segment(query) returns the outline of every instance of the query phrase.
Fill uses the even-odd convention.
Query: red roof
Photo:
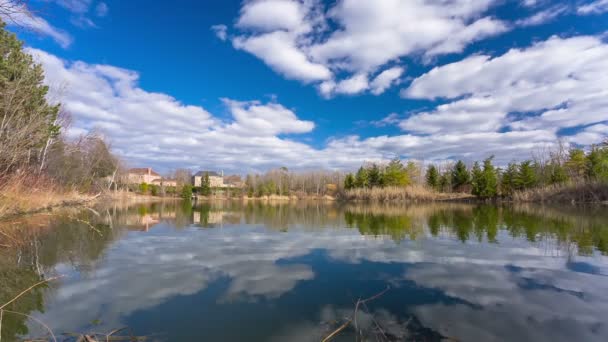
[[[160,176],[160,174],[159,174],[151,169],[152,168],[131,168],[133,169],[129,169],[129,173],[134,174],[145,175],[150,174],[148,175]]]

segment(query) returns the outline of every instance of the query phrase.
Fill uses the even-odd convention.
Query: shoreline
[[[194,200],[203,202],[214,201],[269,202],[286,202],[313,201],[331,203],[407,204],[441,202],[446,203],[489,204],[499,205],[504,204],[520,204],[524,203],[558,205],[562,204],[577,205],[591,205],[608,206],[608,200],[602,196],[584,196],[587,194],[574,191],[577,187],[564,187],[560,189],[553,189],[544,194],[540,188],[534,195],[524,196],[498,197],[485,199],[479,198],[469,194],[420,192],[409,192],[413,190],[406,188],[399,194],[391,194],[391,190],[383,189],[377,189],[373,195],[363,192],[356,194],[339,194],[335,196],[324,195],[318,196],[275,195],[256,197],[243,196],[239,197],[219,196],[196,196]],[[106,192],[93,195],[86,195],[78,193],[62,193],[50,191],[40,195],[49,198],[37,205],[29,201],[33,194],[9,197],[5,196],[4,203],[10,203],[12,207],[6,205],[0,213],[0,221],[52,211],[56,209],[68,207],[77,207],[92,203],[100,203],[110,201],[115,201],[126,204],[134,204],[173,201],[184,201],[179,197],[166,197],[138,194],[130,192]],[[564,192],[572,191],[579,196],[562,196]]]

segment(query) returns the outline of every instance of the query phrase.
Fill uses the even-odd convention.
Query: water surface
[[[343,205],[314,203],[278,204],[220,202],[191,205],[184,203],[164,203],[121,207],[117,205],[54,214],[11,223],[23,231],[20,243],[8,240],[0,248],[0,304],[44,277],[65,276],[26,295],[6,309],[31,315],[51,327],[60,340],[73,338],[63,332],[106,332],[128,326],[135,335],[148,336],[149,341],[319,341],[353,317],[357,300],[382,295],[361,305],[352,324],[335,337],[335,341],[367,340],[372,341],[425,340],[491,341],[495,340],[608,341],[608,218],[605,208],[560,208],[480,206],[457,204],[402,206]],[[48,335],[36,321],[5,312],[2,324],[2,342]]]

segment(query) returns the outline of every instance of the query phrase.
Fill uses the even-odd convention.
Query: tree
[[[581,180],[585,178],[586,172],[586,157],[584,152],[582,149],[574,148],[569,151],[568,161],[567,159],[566,163],[566,167],[569,173],[570,177],[575,180]]]
[[[344,189],[346,190],[350,190],[354,188],[355,188],[355,177],[350,173],[346,175],[344,182]]]
[[[364,188],[369,187],[369,179],[368,170],[362,166],[361,166],[357,172],[355,178],[355,186],[358,188]]]
[[[471,180],[471,176],[464,162],[460,160],[455,164],[452,173],[452,184],[455,191],[461,191],[465,185],[470,184]]]
[[[587,156],[586,168],[589,179],[601,181],[608,181],[608,147],[602,147],[594,145],[591,150]]]
[[[410,182],[409,177],[403,165],[399,159],[395,158],[388,164],[384,172],[382,179],[382,185],[387,186],[407,186]]]
[[[369,186],[369,187],[373,188],[374,187],[379,187],[383,186],[383,176],[382,172],[379,167],[375,162],[368,170]]]
[[[190,200],[192,199],[192,186],[188,184],[184,184],[182,188],[181,195],[182,198],[189,201]]]
[[[426,175],[425,177],[427,186],[428,186],[433,189],[437,190],[439,186],[440,180],[440,176],[437,167],[434,165],[430,165],[427,169]]]
[[[531,160],[527,160],[520,163],[517,174],[516,183],[518,189],[528,189],[534,187],[537,183],[537,175]]]
[[[209,196],[211,193],[210,181],[208,172],[206,172],[201,182],[201,195],[205,196]]]
[[[59,135],[60,127],[57,123],[60,105],[50,105],[46,99],[48,87],[43,84],[44,76],[43,69],[39,64],[35,64],[32,57],[23,50],[22,43],[14,35],[5,30],[5,25],[0,19],[0,165],[0,175],[9,173],[22,166],[37,165],[42,165],[45,154],[49,147],[51,141]]]
[[[478,162],[476,161],[473,166],[471,174],[472,178],[471,182],[472,188],[472,194],[479,197],[482,191],[483,183],[483,175],[482,171]]]
[[[516,180],[518,172],[518,167],[517,163],[512,162],[508,164],[508,165],[505,171],[503,172],[501,180],[501,193],[504,195],[511,195],[517,188],[517,184]]]
[[[442,173],[440,178],[439,179],[439,187],[440,191],[444,192],[448,192],[452,191],[452,173],[448,171],[446,171]]]
[[[495,156],[491,156],[484,161],[483,172],[483,185],[482,190],[480,194],[482,198],[488,198],[496,196],[497,192],[497,173],[495,168],[492,164],[493,157]]]

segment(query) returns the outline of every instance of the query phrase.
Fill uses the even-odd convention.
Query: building
[[[177,185],[177,181],[174,179],[164,178],[160,178],[162,179],[156,179],[151,183],[162,187],[176,187]]]
[[[208,173],[209,179],[210,187],[215,188],[225,187],[223,176],[216,172],[210,171],[198,171],[192,178],[194,186],[199,187],[201,186],[204,178]]]
[[[242,188],[244,187],[244,183],[242,180],[241,176],[237,175],[232,175],[230,176],[225,176],[224,179],[225,186],[231,188]]]
[[[143,183],[152,184],[156,180],[160,180],[162,179],[161,175],[154,171],[150,168],[133,168],[128,170],[128,184],[139,184]]]

